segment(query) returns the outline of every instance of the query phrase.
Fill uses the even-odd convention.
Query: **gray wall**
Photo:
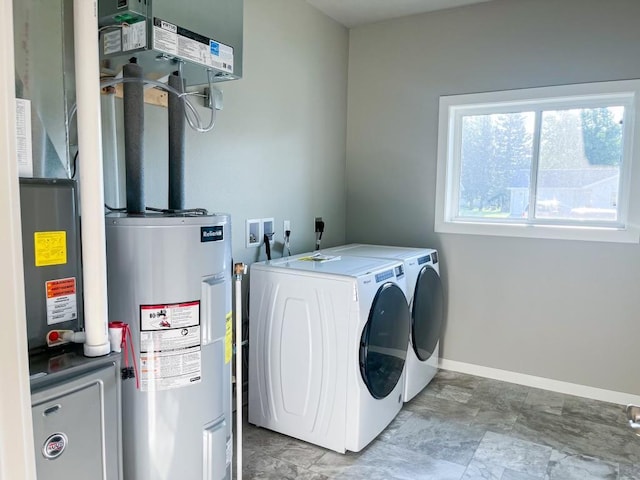
[[[213,132],[199,135],[187,128],[187,186],[186,207],[205,207],[211,211],[231,213],[234,260],[248,262],[265,259],[263,248],[245,249],[245,221],[249,218],[274,217],[278,243],[283,239],[283,220],[291,220],[293,253],[312,250],[315,242],[314,216],[322,216],[327,224],[326,243],[339,244],[345,239],[346,185],[345,174],[348,38],[348,30],[300,0],[245,0],[244,29],[244,79],[217,85],[224,93],[224,109],[218,113],[217,124]],[[146,197],[149,206],[167,207],[167,186],[166,109],[147,105],[145,120]],[[203,119],[208,122],[209,110],[200,109]],[[282,248],[281,242],[272,254],[279,257]]]
[[[636,0],[498,0],[489,3],[415,16],[352,29],[350,33],[347,156],[347,240],[436,247],[442,252],[442,270],[448,298],[448,316],[442,351],[447,359],[639,395],[638,369],[640,364],[640,249],[638,245],[529,239],[433,233],[434,218],[438,104],[439,95],[477,92],[640,77],[640,3]]]

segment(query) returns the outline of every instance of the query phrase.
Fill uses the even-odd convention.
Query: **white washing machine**
[[[250,274],[249,397],[249,422],[338,452],[359,451],[372,441],[396,416],[403,404],[404,372],[410,324],[410,315],[406,298],[406,282],[403,262],[396,260],[342,256],[323,261],[313,260],[311,253],[251,265]]]
[[[404,262],[411,316],[411,325],[409,346],[407,355],[404,397],[405,403],[421,392],[437,373],[439,358],[439,341],[441,336],[444,313],[444,298],[439,272],[438,251],[431,249],[355,244],[322,250],[329,255],[347,255],[396,259]]]

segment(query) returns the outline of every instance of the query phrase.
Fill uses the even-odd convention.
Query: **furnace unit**
[[[50,179],[20,178],[21,221],[23,240],[23,264],[24,272],[27,327],[29,353],[34,354],[47,348],[47,335],[50,330],[56,329],[81,330],[83,326],[82,281],[79,221],[77,207],[77,185],[75,181],[66,179]]]
[[[82,304],[82,280],[80,254],[80,239],[76,181],[65,179],[20,178],[20,190],[25,292],[34,447],[37,476],[39,480],[120,480],[122,470],[120,411],[120,379],[119,356],[115,354],[94,358],[86,358],[82,353],[82,346],[58,339],[51,348],[46,347],[48,334],[54,330],[81,331],[84,323]]]

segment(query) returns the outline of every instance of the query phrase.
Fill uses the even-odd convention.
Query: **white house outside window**
[[[631,191],[632,165],[638,145],[633,140],[639,136],[634,120],[640,99],[640,81],[634,80],[440,97],[436,231],[443,232],[609,241],[638,242],[638,232],[631,219],[629,208]]]

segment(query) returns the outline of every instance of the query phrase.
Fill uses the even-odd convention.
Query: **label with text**
[[[200,382],[202,373],[201,350],[200,301],[191,301],[182,303],[172,304],[140,305],[140,348],[141,380],[140,387],[142,391],[164,390],[183,387]]]
[[[52,280],[45,282],[46,296],[47,324],[52,325],[64,322],[77,320],[78,316],[77,307],[77,302],[76,279],[73,277],[68,278]]]

